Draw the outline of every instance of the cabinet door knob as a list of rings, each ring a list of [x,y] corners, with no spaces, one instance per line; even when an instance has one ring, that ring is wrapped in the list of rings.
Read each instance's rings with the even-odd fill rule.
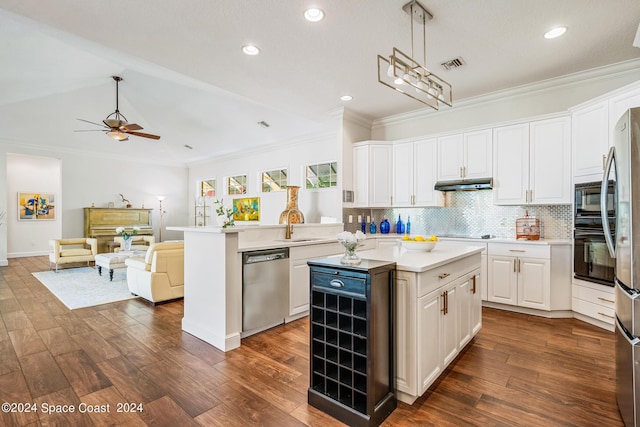
[[[476,292],[476,280],[477,276],[474,275],[472,278],[473,283],[472,292],[474,295]]]
[[[514,257],[513,264],[513,272],[516,272],[516,260]]]
[[[344,287],[344,283],[341,281],[337,279],[334,279],[330,281],[330,285],[336,287]]]

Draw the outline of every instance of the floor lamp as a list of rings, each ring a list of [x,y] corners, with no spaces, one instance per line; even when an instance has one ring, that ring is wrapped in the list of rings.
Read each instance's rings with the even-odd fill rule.
[[[165,196],[157,196],[158,201],[160,206],[159,211],[160,222],[159,233],[159,242],[162,242],[162,236],[163,220],[163,216],[165,213],[164,209],[163,211],[162,203],[165,198]]]

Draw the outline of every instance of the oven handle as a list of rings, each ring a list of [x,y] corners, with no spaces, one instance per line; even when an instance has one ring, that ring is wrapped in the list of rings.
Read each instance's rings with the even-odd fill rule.
[[[601,214],[603,219],[602,222],[605,240],[611,257],[615,259],[615,248],[608,221],[606,220],[608,217],[608,208],[607,204],[608,196],[608,184],[611,168],[615,161],[615,147],[611,147],[607,159],[606,167],[603,175],[603,179],[601,185],[600,202]]]

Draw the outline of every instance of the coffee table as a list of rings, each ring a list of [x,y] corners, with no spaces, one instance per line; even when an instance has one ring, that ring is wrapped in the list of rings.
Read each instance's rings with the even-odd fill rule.
[[[109,278],[112,282],[114,269],[122,268],[126,268],[125,259],[135,256],[144,256],[147,251],[121,251],[116,253],[104,253],[95,255],[95,264],[98,269],[98,272],[101,277],[102,273],[102,268],[109,269]]]

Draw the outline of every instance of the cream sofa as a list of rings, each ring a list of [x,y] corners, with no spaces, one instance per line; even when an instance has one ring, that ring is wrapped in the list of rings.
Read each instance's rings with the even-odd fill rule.
[[[131,293],[154,303],[178,299],[184,297],[184,244],[181,240],[173,242],[161,242],[150,245],[144,257],[133,257],[126,259],[128,287]]]
[[[148,250],[149,246],[155,243],[155,238],[151,235],[146,235],[142,236],[131,236],[132,241],[131,250]],[[124,239],[119,236],[114,238],[114,242],[119,244],[119,248],[118,246],[114,248],[114,252],[118,252],[124,249]]]
[[[49,255],[50,267],[55,263],[55,271],[58,272],[58,266],[64,264],[83,262],[87,262],[87,266],[94,259],[97,252],[98,243],[96,238],[67,238],[65,239],[53,239],[49,241],[52,251]]]

